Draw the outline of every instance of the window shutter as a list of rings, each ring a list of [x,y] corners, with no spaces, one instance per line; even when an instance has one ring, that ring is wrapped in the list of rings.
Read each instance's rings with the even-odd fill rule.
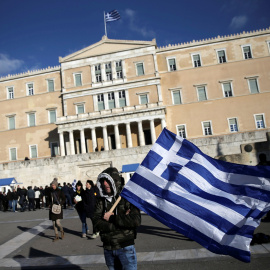
[[[52,80],[48,80],[48,86],[49,90],[48,88],[49,92],[53,92],[54,90],[54,81]]]
[[[35,114],[29,114],[29,126],[35,126]]]
[[[81,86],[82,84],[81,78],[81,74],[75,74],[75,82],[76,86]]]
[[[148,103],[147,96],[148,95],[140,95],[141,104],[147,104]]]
[[[137,65],[137,72],[138,76],[140,76],[144,75],[144,72],[143,65],[144,64],[140,63],[138,64]]]
[[[181,104],[181,100],[180,91],[175,91],[174,90],[173,95],[174,104]]]
[[[237,123],[236,124],[236,119],[234,118],[230,119],[229,120],[230,125],[236,125]]]
[[[31,146],[31,158],[36,158],[37,156],[37,151],[36,146]]]
[[[10,148],[10,154],[11,160],[17,160],[16,153],[16,148],[12,148],[11,150]]]
[[[258,93],[259,91],[258,92],[258,87],[257,80],[255,79],[250,79],[249,81],[250,89],[251,93]]]
[[[81,114],[84,113],[84,105],[77,105],[77,114]]]
[[[218,52],[218,56],[222,58],[225,57],[225,51],[223,50],[219,51]]]
[[[10,130],[15,129],[15,117],[9,117],[9,128]]]
[[[206,96],[205,87],[198,87],[198,93],[199,101],[207,100]]]
[[[50,116],[50,123],[52,123],[56,122],[56,111],[55,110],[51,110],[50,112],[49,110]]]

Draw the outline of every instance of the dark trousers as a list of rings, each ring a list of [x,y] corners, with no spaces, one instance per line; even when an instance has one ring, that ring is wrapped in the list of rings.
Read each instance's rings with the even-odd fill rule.
[[[28,198],[28,204],[29,202],[28,207],[29,212],[30,211],[32,207],[32,210],[36,210],[33,208],[35,208],[34,201],[36,199],[32,198]]]

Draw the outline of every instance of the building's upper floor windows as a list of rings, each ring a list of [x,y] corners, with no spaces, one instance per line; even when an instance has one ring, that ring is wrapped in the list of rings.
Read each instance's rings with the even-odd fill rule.
[[[226,55],[226,51],[223,49],[219,50],[217,50],[217,55],[219,64],[220,63],[226,63],[227,61]]]
[[[35,113],[33,112],[29,113],[28,114],[28,126],[31,127],[36,125],[36,120]]]
[[[29,148],[29,153],[30,151],[29,155],[30,153],[30,158],[37,158],[38,157],[37,150],[37,145],[30,145]]]
[[[9,116],[8,117],[8,129],[10,130],[14,130],[15,128],[15,115],[11,115]]]
[[[118,92],[119,94],[119,106],[121,107],[125,107],[126,105],[126,99],[125,90],[120,91]]]
[[[250,93],[255,94],[255,93],[259,93],[259,89],[258,82],[257,78],[252,78],[248,79],[248,84]]]
[[[222,83],[222,85],[224,97],[229,97],[233,96],[232,86],[231,82],[224,82],[226,83]]]
[[[7,90],[7,99],[14,99],[14,87],[8,87]]]
[[[56,113],[56,109],[49,109],[48,112],[49,123],[55,123],[56,121],[57,116]]]
[[[98,106],[98,110],[100,111],[105,109],[104,99],[104,95],[103,94],[99,94],[98,96],[97,94]]]
[[[175,71],[176,69],[176,62],[175,58],[169,58],[167,59],[168,69],[170,71]]]
[[[16,161],[17,159],[17,148],[9,148],[9,153],[11,162],[12,161]]]
[[[95,65],[95,74],[96,82],[101,82],[102,81],[101,70],[101,65],[99,64],[97,65]]]
[[[202,101],[207,100],[206,87],[204,86],[198,86],[197,89],[198,101]]]
[[[181,98],[181,94],[180,90],[176,90],[172,91],[172,96],[173,104],[175,105],[180,104],[182,103]]]
[[[47,79],[48,92],[54,92],[55,89],[54,84],[54,80],[53,79],[49,79],[48,81]]]
[[[203,131],[204,135],[212,135],[212,128],[211,121],[206,121],[202,123],[203,125]]]
[[[85,113],[85,110],[83,102],[82,104],[76,104],[76,114],[81,114]]]
[[[111,62],[105,64],[106,79],[107,81],[111,81],[112,79],[112,73]]]
[[[122,63],[122,61],[117,61],[115,62],[116,68],[116,73],[117,79],[119,79],[123,78]]]
[[[146,94],[139,94],[139,100],[140,104],[147,104],[148,102],[148,95]]]
[[[115,108],[115,101],[114,92],[110,92],[109,94],[108,92],[108,101],[109,109],[111,109]]]
[[[143,63],[136,63],[136,68],[137,76],[141,76],[144,75],[144,67]]]
[[[177,134],[183,138],[187,138],[186,131],[186,126],[184,125],[178,125],[177,128]]]
[[[201,64],[201,59],[200,54],[192,54],[192,57],[193,67],[199,67],[203,64]]]
[[[82,86],[82,74],[80,73],[75,73],[74,76],[74,80],[76,88],[78,86]]]
[[[249,45],[243,45],[242,47],[243,55],[244,59],[248,59],[252,58],[251,46]]]
[[[229,120],[228,118],[230,132],[238,132],[238,126],[237,119],[235,118],[230,118]]]
[[[265,124],[264,115],[262,114],[257,114],[255,115],[254,116],[255,120],[256,128],[259,129],[265,128]]]
[[[27,95],[29,96],[34,95],[34,87],[33,83],[28,83],[26,84],[27,90]]]

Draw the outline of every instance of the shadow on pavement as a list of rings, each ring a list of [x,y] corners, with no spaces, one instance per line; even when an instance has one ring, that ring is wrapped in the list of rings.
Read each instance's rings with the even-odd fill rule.
[[[24,257],[25,256],[18,255],[20,256],[14,256],[13,259],[20,264],[21,270],[25,270],[30,269],[28,270],[39,269],[59,269],[57,268],[68,269],[76,270],[83,269],[79,266],[71,263],[66,259],[60,256],[55,256],[55,255],[32,248],[31,248],[29,252],[29,258],[38,256],[39,257],[37,261],[33,260],[29,261],[29,259]],[[41,265],[43,264],[40,262],[40,257],[43,258],[53,257],[54,259],[46,264]]]

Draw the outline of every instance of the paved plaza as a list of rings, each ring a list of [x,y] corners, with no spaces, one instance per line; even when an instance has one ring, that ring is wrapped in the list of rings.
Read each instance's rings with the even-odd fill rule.
[[[99,237],[97,239],[81,238],[81,224],[76,211],[68,209],[64,210],[64,219],[61,221],[65,231],[65,238],[54,243],[52,241],[54,234],[51,221],[48,220],[48,210],[44,209],[30,212],[0,212],[0,269],[55,269],[59,268],[66,269],[107,269],[104,260],[102,244]],[[136,245],[138,260],[138,269],[209,269],[239,269],[268,269],[270,261],[270,244],[256,245],[251,247],[252,256],[249,264],[244,263],[227,256],[221,256],[210,252],[195,242],[190,240],[168,228],[154,219],[142,213],[142,224],[138,230]],[[261,223],[256,232],[261,232],[270,235],[270,223]]]

